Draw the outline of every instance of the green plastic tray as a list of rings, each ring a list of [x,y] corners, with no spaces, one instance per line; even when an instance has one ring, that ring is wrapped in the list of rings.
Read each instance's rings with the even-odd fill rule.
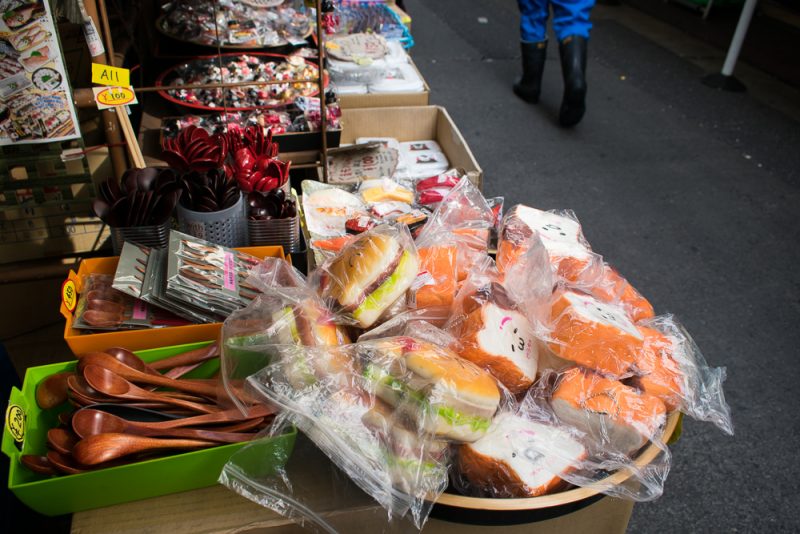
[[[23,454],[46,454],[46,432],[57,425],[57,413],[69,407],[44,411],[35,403],[36,386],[46,377],[58,372],[74,370],[76,361],[28,368],[21,390],[12,387],[2,439],[2,451],[11,458],[9,472],[8,487],[20,500],[37,512],[50,516],[77,512],[121,503],[215,485],[222,468],[232,454],[248,443],[233,444],[74,475],[50,477],[33,473],[21,465],[18,458]],[[297,431],[293,429],[288,433],[272,438],[264,446],[272,449],[265,452],[264,459],[272,459],[274,466],[263,465],[272,469],[279,467],[288,460],[294,446]],[[144,360],[149,362],[207,345],[211,342],[203,342],[136,352]],[[219,369],[219,360],[207,362],[186,376],[193,378],[209,378]],[[22,434],[21,442],[16,440],[14,434]]]

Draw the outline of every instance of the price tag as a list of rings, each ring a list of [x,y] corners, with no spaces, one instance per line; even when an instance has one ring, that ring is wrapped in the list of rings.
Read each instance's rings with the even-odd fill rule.
[[[77,305],[77,292],[75,284],[73,280],[66,280],[62,285],[62,301],[69,312],[73,312]]]
[[[91,89],[93,90],[98,109],[105,109],[139,103],[132,87],[96,87]]]
[[[7,407],[6,416],[6,426],[10,434],[16,442],[22,442],[24,439],[26,423],[26,417],[25,413],[20,406],[11,404]]]
[[[92,83],[105,86],[118,86],[123,87],[130,86],[130,70],[96,63],[92,63]]]

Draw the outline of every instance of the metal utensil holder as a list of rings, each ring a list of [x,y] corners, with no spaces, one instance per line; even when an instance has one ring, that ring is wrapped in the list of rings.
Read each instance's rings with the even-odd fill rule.
[[[119,256],[123,245],[126,241],[153,248],[164,248],[168,246],[169,234],[171,227],[171,219],[160,225],[141,226],[129,227],[111,227],[110,229],[114,254]]]
[[[240,194],[239,200],[231,207],[215,212],[199,212],[188,209],[179,203],[177,213],[180,231],[219,245],[229,247],[241,247],[247,244],[246,204],[244,200],[244,195]]]

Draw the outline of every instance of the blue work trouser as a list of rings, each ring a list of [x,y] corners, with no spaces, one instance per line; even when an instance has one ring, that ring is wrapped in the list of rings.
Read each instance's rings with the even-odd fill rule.
[[[570,36],[580,36],[588,39],[591,23],[589,19],[591,10],[596,0],[517,0],[521,17],[521,40],[527,42],[541,42],[547,38],[546,26],[550,13],[550,6],[552,6],[553,14],[553,29],[558,41]]]

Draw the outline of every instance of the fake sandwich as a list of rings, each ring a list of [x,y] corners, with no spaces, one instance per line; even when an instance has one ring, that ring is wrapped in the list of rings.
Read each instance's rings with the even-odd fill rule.
[[[402,230],[386,225],[382,225],[361,235],[345,247],[339,255],[323,268],[322,296],[333,298],[341,311],[351,316],[360,327],[368,328],[374,324],[384,311],[399,299],[411,285],[418,273],[419,260],[409,236],[403,236]],[[402,237],[407,237],[408,247]]]
[[[550,493],[564,485],[563,476],[577,467],[587,454],[585,447],[564,429],[532,421],[518,415],[506,412],[498,415],[488,433],[476,442],[459,446],[458,465],[459,471],[469,482],[483,493],[495,497],[515,498],[534,497]]]
[[[461,342],[461,348],[457,351],[460,356],[487,370],[514,394],[524,393],[533,383],[536,376],[538,360],[538,352],[532,328],[527,318],[519,312],[501,284],[494,282],[477,287],[473,294],[464,297],[463,304],[464,320],[457,325],[455,335]]]
[[[462,442],[474,441],[483,436],[489,427],[500,402],[500,392],[495,381],[491,375],[448,350],[423,341],[405,337],[397,337],[359,343],[359,352],[362,360],[365,389],[394,407],[395,411],[410,420],[417,430],[439,438]]]
[[[447,480],[447,456],[448,446],[446,442],[425,435],[421,435],[405,426],[399,417],[394,412],[391,406],[377,399],[374,406],[362,415],[362,423],[376,435],[383,449],[393,486],[406,492],[413,488],[419,487],[420,481],[435,481],[443,485]]]
[[[650,439],[655,437],[666,422],[666,408],[663,402],[654,396],[636,390],[621,383],[578,368],[573,368],[562,375],[552,395],[551,406],[561,422],[571,425],[609,446],[614,450],[626,453],[637,450]]]

